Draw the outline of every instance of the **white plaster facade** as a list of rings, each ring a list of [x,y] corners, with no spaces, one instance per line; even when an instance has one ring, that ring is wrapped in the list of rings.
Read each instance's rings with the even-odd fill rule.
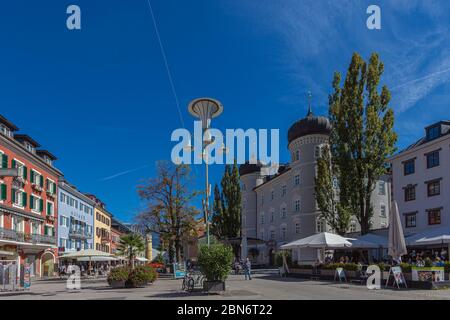
[[[280,245],[324,231],[332,232],[329,227],[321,220],[314,193],[314,189],[316,169],[316,161],[320,154],[322,146],[328,143],[328,133],[303,134],[301,136],[291,141],[288,146],[291,156],[291,162],[281,169],[277,175],[269,179],[261,177],[254,164],[252,169],[241,172],[242,192],[242,211],[243,237],[248,239],[255,238],[264,240],[265,244],[252,245],[248,240],[248,251],[244,247],[242,254],[247,255],[257,264],[273,264],[274,255]],[[391,192],[389,180],[386,176],[382,181],[378,181],[372,197],[374,212],[372,223],[372,229],[386,228],[388,223],[390,196]],[[302,263],[312,263],[318,258],[318,249],[302,249],[293,251],[293,260]],[[355,218],[349,231],[359,231],[360,227]],[[258,254],[253,256],[256,247]]]
[[[450,227],[450,121],[442,121],[425,128],[426,135],[408,148],[391,158],[393,198],[397,201],[400,213],[405,235],[413,234],[434,228]]]

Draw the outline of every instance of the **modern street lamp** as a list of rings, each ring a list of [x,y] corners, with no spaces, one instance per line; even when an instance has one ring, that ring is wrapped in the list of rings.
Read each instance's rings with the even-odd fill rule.
[[[189,103],[188,109],[189,113],[195,117],[200,119],[202,123],[202,137],[206,130],[210,129],[211,119],[219,116],[223,111],[223,106],[218,100],[211,98],[204,97],[202,98],[195,99]],[[210,246],[209,218],[209,203],[210,189],[208,177],[208,164],[205,160],[205,175],[206,179],[205,188],[205,197],[202,202],[206,227],[207,241],[207,245]],[[202,153],[204,160],[206,157],[206,146],[211,143],[210,139],[202,139]]]

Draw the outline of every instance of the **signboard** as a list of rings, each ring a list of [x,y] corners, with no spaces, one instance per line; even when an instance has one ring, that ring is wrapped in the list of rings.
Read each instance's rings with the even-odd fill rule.
[[[402,272],[401,267],[397,266],[395,267],[391,267],[389,271],[388,279],[387,279],[385,287],[387,287],[389,283],[391,276],[393,277],[394,281],[394,282],[399,289],[402,285],[407,288],[407,286],[406,281]]]
[[[24,267],[24,280],[23,285],[24,289],[29,289],[31,285],[31,266],[28,262]]]
[[[337,277],[340,282],[344,281],[347,281],[344,269],[342,268],[336,268],[334,280],[336,280]]]
[[[421,281],[440,282],[445,281],[444,267],[412,267],[412,280],[415,281]]]
[[[173,263],[173,274],[175,279],[182,278],[186,275],[186,267],[184,263]]]

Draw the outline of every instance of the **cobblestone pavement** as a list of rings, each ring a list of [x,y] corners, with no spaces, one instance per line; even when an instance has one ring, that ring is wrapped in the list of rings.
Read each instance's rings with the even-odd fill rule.
[[[131,289],[114,289],[109,287],[105,279],[89,280],[82,281],[82,289],[77,291],[67,290],[65,281],[58,280],[48,281],[34,281],[29,292],[11,295],[0,292],[0,299],[26,300],[31,299],[60,300],[114,300],[137,299],[262,299],[272,300],[277,299],[313,300],[324,299],[328,300],[343,299],[357,300],[362,299],[368,300],[441,299],[450,299],[450,290],[423,290],[405,289],[397,290],[391,289],[369,290],[364,286],[353,284],[342,284],[323,281],[315,281],[292,278],[281,278],[277,276],[268,274],[256,275],[249,281],[244,280],[243,276],[230,276],[226,283],[226,291],[220,295],[209,295],[199,292],[187,293],[181,290],[181,280],[161,279],[148,287]]]

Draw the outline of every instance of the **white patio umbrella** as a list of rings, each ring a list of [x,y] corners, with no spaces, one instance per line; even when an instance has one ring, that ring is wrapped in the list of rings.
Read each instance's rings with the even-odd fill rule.
[[[439,228],[434,228],[418,233],[410,235],[405,238],[407,245],[412,246],[427,245],[450,244],[450,228],[446,227],[437,227]]]
[[[401,256],[407,254],[407,250],[404,236],[399,213],[397,202],[393,200],[392,204],[392,208],[389,220],[388,254],[394,258],[400,260]]]
[[[118,261],[119,259],[115,257],[98,256],[94,256],[92,257],[85,257],[77,258],[77,261],[82,262],[90,262],[88,261],[97,262],[114,261]]]
[[[108,253],[97,250],[89,249],[85,249],[87,250],[81,250],[67,253],[59,257],[59,259],[75,259],[89,257],[111,257],[112,255]]]
[[[339,235],[323,232],[308,237],[291,242],[280,247],[282,249],[307,248],[330,249],[345,248],[353,246],[349,240],[351,238],[345,238]]]

